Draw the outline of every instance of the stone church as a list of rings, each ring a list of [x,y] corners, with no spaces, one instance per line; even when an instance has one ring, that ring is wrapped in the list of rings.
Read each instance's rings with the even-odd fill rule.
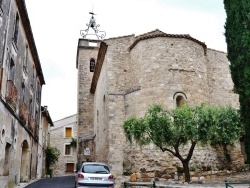
[[[78,163],[85,161],[100,161],[108,163],[116,177],[135,172],[155,172],[162,169],[171,168],[177,169],[181,165],[178,160],[168,153],[162,152],[152,144],[142,149],[126,141],[122,126],[123,121],[131,116],[142,117],[149,106],[154,103],[159,103],[170,110],[183,102],[190,104],[197,104],[205,102],[215,105],[231,105],[235,108],[239,108],[238,95],[233,92],[233,85],[226,53],[208,48],[206,44],[188,35],[168,34],[158,29],[138,36],[131,35],[101,40],[88,39],[84,38],[79,39],[77,52],[76,65],[78,73]],[[222,165],[216,150],[210,146],[202,147],[197,145],[189,166],[201,167],[208,166],[213,169],[218,169]],[[239,142],[230,150],[234,166],[243,165],[244,159]]]

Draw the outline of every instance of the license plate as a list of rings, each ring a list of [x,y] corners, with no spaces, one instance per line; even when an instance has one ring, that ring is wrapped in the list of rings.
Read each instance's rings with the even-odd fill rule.
[[[98,177],[91,177],[90,180],[102,180],[102,178]]]

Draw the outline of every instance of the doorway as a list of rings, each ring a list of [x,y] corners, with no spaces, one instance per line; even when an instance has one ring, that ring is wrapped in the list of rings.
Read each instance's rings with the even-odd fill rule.
[[[22,148],[21,163],[20,181],[23,182],[27,182],[29,179],[29,171],[30,173],[29,168],[29,146],[27,140],[24,140],[22,144]]]

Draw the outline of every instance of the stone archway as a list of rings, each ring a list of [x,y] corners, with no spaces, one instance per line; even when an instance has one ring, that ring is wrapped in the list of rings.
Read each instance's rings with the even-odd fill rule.
[[[21,146],[22,146],[21,162],[20,177],[20,181],[23,182],[27,182],[29,179],[29,153],[30,149],[29,151],[29,146],[27,140],[24,140]]]

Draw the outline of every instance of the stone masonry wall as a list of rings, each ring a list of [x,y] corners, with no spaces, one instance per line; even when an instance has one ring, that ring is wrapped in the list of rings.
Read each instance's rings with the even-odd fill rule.
[[[233,87],[234,87],[229,67],[229,62],[227,58],[227,54],[223,52],[219,52],[208,48],[207,55],[208,79],[210,98],[209,102],[212,104],[229,105],[231,105],[236,108],[239,108],[239,96],[233,92]]]
[[[136,105],[138,110],[135,111],[139,113],[142,111],[144,112],[149,105],[153,103],[160,103],[165,105],[169,109],[175,108],[174,96],[176,92],[183,92],[186,96],[187,103],[197,103],[201,101],[205,102],[208,101],[207,90],[208,90],[204,51],[203,47],[196,43],[185,39],[173,38],[159,37],[152,39],[141,41],[131,50],[131,66],[135,65],[132,70],[134,73],[135,79],[130,81],[141,88],[137,96],[138,101],[135,103],[133,102],[131,106]],[[135,114],[139,116],[143,114]],[[131,101],[127,100],[128,104]]]
[[[78,116],[78,139],[83,138],[94,135],[94,98],[93,94],[90,93],[90,88],[93,75],[93,72],[90,72],[89,63],[91,58],[94,58],[96,62],[99,46],[99,41],[92,41],[97,45],[95,46],[91,46],[88,40],[81,39],[79,40],[78,49],[77,63],[78,75],[78,95],[77,93],[78,100],[77,104],[78,104],[77,110]],[[78,156],[78,161],[80,162],[85,158],[83,154],[84,154],[84,149],[86,148],[79,147]],[[91,154],[95,156],[95,153],[91,153]],[[93,158],[93,156],[90,157]]]
[[[96,159],[107,163],[111,166],[112,171],[115,175],[119,175],[122,170],[123,156],[123,152],[121,149],[123,146],[125,140],[124,135],[118,133],[122,132],[120,123],[124,118],[124,96],[127,89],[127,85],[128,81],[125,76],[129,72],[128,70],[129,68],[127,63],[126,63],[129,59],[129,54],[127,50],[129,46],[132,42],[131,37],[123,37],[115,40],[110,40],[104,41],[107,43],[108,47],[100,76],[98,81],[97,88],[95,94],[95,111],[99,113],[96,118],[95,124],[97,136],[95,140],[96,144]]]
[[[108,117],[107,109],[108,107],[107,103],[108,103],[107,83],[106,70],[106,63],[104,63],[102,67],[101,73],[98,82],[97,88],[95,93],[96,93],[95,97],[94,98],[95,103],[94,104],[94,115],[95,113],[94,120],[94,131],[96,135],[98,135],[95,139],[96,146],[95,151],[96,149],[96,159],[97,161],[101,161],[107,163],[108,161],[109,145],[110,141],[108,137],[109,136]]]
[[[146,173],[154,173],[154,177],[163,178],[162,176],[168,174],[173,176],[174,172],[181,171],[182,165],[178,158],[174,157],[174,156],[167,152],[163,152],[158,149],[152,145],[142,149],[138,147],[134,144],[134,145],[127,144],[127,147],[124,148],[124,174],[139,173],[143,172]],[[191,171],[204,171],[211,170],[215,171],[222,170],[226,169],[225,162],[226,164],[225,157],[223,154],[222,149],[217,147],[212,147],[208,145],[204,147],[197,145],[195,149],[191,160],[189,166]],[[230,153],[233,162],[232,166],[234,170],[243,166],[244,163],[242,155],[240,152],[239,142],[230,148]],[[161,176],[157,176],[156,172],[162,172]],[[185,153],[185,151],[188,147],[186,146],[182,152]]]

